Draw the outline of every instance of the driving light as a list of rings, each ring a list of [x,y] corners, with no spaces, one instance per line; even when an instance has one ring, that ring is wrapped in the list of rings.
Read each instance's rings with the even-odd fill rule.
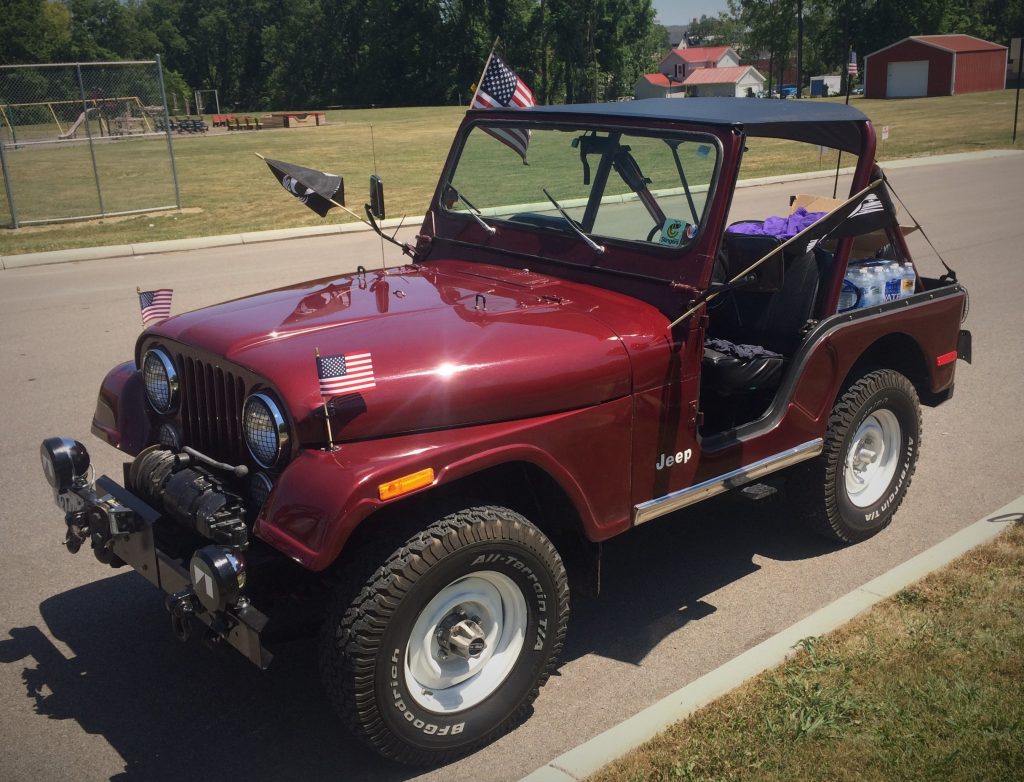
[[[162,350],[154,348],[147,351],[144,358],[142,368],[143,377],[147,398],[152,406],[158,413],[165,414],[171,412],[177,404],[179,391],[179,379],[173,363],[168,355]]]
[[[260,466],[272,469],[278,462],[288,442],[287,428],[283,414],[275,401],[267,393],[259,392],[251,395],[245,400],[242,413],[242,428],[249,451]]]
[[[205,608],[213,612],[223,611],[228,607],[236,604],[246,581],[246,568],[244,560],[240,554],[218,546],[206,546],[195,553],[190,561],[189,574],[196,597]]]
[[[76,480],[86,475],[90,465],[90,458],[86,449],[81,443],[70,438],[52,437],[43,441],[40,448],[40,454],[43,471],[48,483],[60,494],[70,489]]]

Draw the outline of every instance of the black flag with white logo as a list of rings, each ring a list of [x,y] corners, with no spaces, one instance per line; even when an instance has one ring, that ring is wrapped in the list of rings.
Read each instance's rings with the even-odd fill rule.
[[[321,217],[325,217],[328,211],[336,205],[332,201],[344,206],[344,183],[342,177],[292,164],[265,158],[267,165],[283,187],[300,201]]]
[[[872,182],[875,186],[872,191],[865,196],[839,226],[832,230],[831,238],[839,238],[863,235],[889,226],[896,220],[895,209],[883,177],[875,177]],[[878,179],[882,179],[881,184],[876,184]]]

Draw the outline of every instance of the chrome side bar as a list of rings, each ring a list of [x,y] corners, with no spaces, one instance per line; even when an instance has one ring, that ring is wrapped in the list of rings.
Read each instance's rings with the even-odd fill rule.
[[[633,525],[637,526],[651,520],[720,494],[766,475],[783,469],[819,455],[823,449],[823,438],[817,438],[749,465],[684,489],[635,505],[633,511]]]

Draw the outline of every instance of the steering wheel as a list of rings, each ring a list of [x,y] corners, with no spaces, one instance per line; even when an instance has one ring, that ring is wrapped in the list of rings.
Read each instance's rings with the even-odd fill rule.
[[[657,234],[662,230],[663,223],[656,223],[651,229],[647,235],[646,240],[647,242],[651,242]]]

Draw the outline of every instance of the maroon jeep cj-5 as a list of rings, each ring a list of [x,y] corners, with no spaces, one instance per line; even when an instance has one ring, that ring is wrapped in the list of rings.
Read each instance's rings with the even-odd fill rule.
[[[170,318],[142,332],[132,360],[111,370],[101,387],[92,431],[133,458],[119,483],[105,476],[91,482],[86,448],[67,438],[50,438],[41,446],[44,471],[66,516],[68,550],[88,543],[102,563],[131,566],[165,593],[175,632],[184,639],[194,627],[266,667],[268,630],[310,609],[321,624],[320,670],[329,698],[357,736],[386,756],[418,765],[444,762],[484,745],[521,721],[557,662],[568,624],[570,587],[596,589],[601,541],[779,470],[791,470],[783,494],[814,529],[845,543],[860,541],[887,527],[908,490],[921,443],[921,404],[936,406],[952,396],[956,358],[970,359],[970,334],[960,329],[967,294],[952,274],[935,279],[915,274],[884,176],[874,162],[875,134],[865,115],[847,105],[728,99],[678,99],[469,112],[462,124],[406,266],[301,283]],[[730,211],[745,150],[779,139],[829,147],[857,157],[850,195],[789,237],[762,224],[730,231]],[[904,275],[896,293],[849,289],[847,266],[865,258]]]

